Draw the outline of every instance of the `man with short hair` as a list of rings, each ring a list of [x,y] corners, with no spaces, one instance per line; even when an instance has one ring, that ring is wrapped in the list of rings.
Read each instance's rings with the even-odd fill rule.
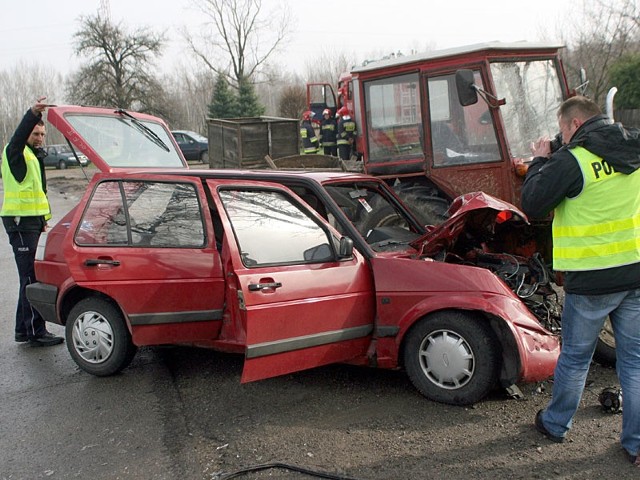
[[[554,374],[552,398],[547,407],[537,413],[534,424],[537,430],[556,443],[563,442],[578,408],[599,334],[607,317],[611,320],[616,343],[616,369],[622,390],[624,405],[620,440],[631,461],[640,467],[640,438],[640,171],[640,142],[638,129],[624,129],[621,124],[612,122],[593,101],[577,95],[563,102],[558,111],[558,120],[564,144],[553,153],[548,138],[542,138],[532,144],[533,160],[528,170],[522,189],[522,208],[530,218],[544,218],[553,210],[553,268],[564,273],[565,304],[562,319],[562,348]]]
[[[27,342],[33,346],[50,346],[62,343],[64,339],[47,332],[43,317],[31,306],[26,296],[26,286],[36,281],[34,265],[36,250],[39,238],[51,216],[49,203],[46,194],[46,181],[43,160],[46,155],[43,148],[46,131],[41,117],[47,105],[41,102],[46,98],[42,96],[26,113],[3,152],[1,170],[4,189],[4,199],[0,214],[13,251],[18,271],[20,283],[15,325],[15,341],[21,343]]]

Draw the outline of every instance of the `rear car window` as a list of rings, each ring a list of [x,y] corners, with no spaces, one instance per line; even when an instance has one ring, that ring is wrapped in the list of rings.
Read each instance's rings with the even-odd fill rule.
[[[112,246],[194,248],[203,247],[206,243],[205,231],[198,194],[194,185],[187,183],[176,183],[137,181],[106,181],[97,185],[86,209],[75,235],[75,244],[82,246],[100,245]]]

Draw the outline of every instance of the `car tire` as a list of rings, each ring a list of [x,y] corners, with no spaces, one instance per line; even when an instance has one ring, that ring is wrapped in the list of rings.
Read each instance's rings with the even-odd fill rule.
[[[609,367],[615,367],[616,359],[615,340],[611,323],[610,318],[607,318],[604,326],[599,336],[593,356],[594,361],[595,361],[601,365]]]
[[[57,167],[57,169],[59,169],[63,170],[67,168],[67,164],[65,160],[59,160]]]
[[[499,344],[488,323],[482,318],[466,312],[443,311],[422,319],[411,328],[404,342],[403,355],[405,369],[413,385],[426,397],[437,402],[455,405],[468,405],[478,402],[494,389],[498,382],[501,358]]]
[[[203,151],[200,155],[200,159],[201,163],[209,163],[209,158],[208,151]]]
[[[135,355],[137,348],[133,343],[122,314],[118,308],[110,302],[102,298],[90,297],[82,300],[75,305],[69,315],[66,325],[66,343],[72,358],[81,369],[96,376],[107,376],[115,374],[129,365]]]

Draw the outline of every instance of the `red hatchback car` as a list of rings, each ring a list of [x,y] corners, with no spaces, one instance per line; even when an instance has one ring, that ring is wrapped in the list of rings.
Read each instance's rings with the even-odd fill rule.
[[[47,119],[101,170],[92,180],[80,203],[44,236],[36,266],[38,282],[28,288],[29,299],[48,321],[66,326],[67,347],[81,369],[98,376],[111,375],[127,367],[139,346],[169,344],[191,345],[244,354],[243,383],[337,362],[393,369],[403,367],[419,392],[436,401],[460,405],[478,402],[493,389],[551,377],[560,349],[557,330],[560,308],[545,267],[517,236],[526,219],[515,207],[481,193],[465,195],[454,202],[448,219],[438,227],[422,227],[382,180],[366,175],[325,172],[197,170],[189,169],[165,123],[155,117],[126,111],[83,107],[50,107]]]

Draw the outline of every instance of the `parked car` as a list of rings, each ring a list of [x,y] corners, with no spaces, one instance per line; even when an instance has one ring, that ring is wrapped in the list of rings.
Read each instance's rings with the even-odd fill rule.
[[[209,159],[208,154],[209,149],[208,144],[208,140],[206,137],[195,132],[183,130],[175,130],[171,132],[176,140],[176,141],[186,160],[197,160],[207,164]]]
[[[89,161],[87,156],[78,151],[77,154],[77,159],[70,147],[66,144],[62,144],[58,145],[51,145],[44,147],[47,154],[44,160],[44,166],[52,166],[58,169],[65,169],[70,166],[75,166],[82,165],[83,167],[88,165]]]
[[[433,401],[462,405],[477,402],[498,386],[515,388],[516,383],[541,381],[551,376],[559,353],[557,296],[549,284],[546,267],[515,238],[527,217],[511,205],[479,192],[457,198],[442,226],[424,228],[382,180],[368,175],[336,172],[191,170],[176,148],[164,123],[153,116],[105,109],[67,106],[49,108],[48,121],[79,143],[98,169],[80,203],[42,238],[36,263],[37,283],[28,286],[28,299],[47,321],[66,326],[67,349],[80,368],[99,377],[114,374],[128,366],[139,346],[169,344],[191,345],[245,354],[242,383],[338,362],[392,369],[403,367],[418,390]]]

